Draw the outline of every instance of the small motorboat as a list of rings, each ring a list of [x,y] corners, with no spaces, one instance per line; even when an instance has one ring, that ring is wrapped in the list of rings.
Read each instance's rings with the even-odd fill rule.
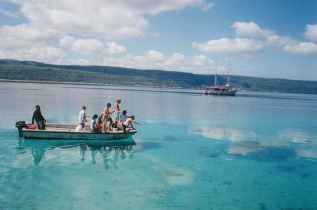
[[[26,124],[24,120],[16,122],[16,127],[18,128],[20,137],[24,137],[26,139],[58,139],[81,140],[116,140],[125,139],[137,133],[136,129],[132,129],[126,132],[115,128],[111,131],[103,133],[101,132],[93,132],[89,129],[80,131],[76,131],[75,128],[79,125],[56,124],[46,124],[46,130],[39,130],[36,125],[32,124]]]

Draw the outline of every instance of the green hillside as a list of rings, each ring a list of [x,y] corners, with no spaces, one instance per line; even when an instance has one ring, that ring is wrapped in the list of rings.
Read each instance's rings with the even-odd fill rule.
[[[99,84],[126,85],[137,85],[148,86],[171,87],[199,88],[203,84],[211,86],[214,80],[214,75],[204,75],[187,73],[156,70],[142,70],[116,67],[102,66],[85,66],[63,65],[53,65],[36,62],[27,61],[5,60],[0,60],[0,79],[11,80],[27,80],[43,82],[45,81],[60,82],[94,83]],[[245,90],[271,92],[279,92],[317,94],[317,81],[304,81],[280,79],[271,79],[241,76],[231,76],[231,85],[238,88],[240,87]],[[219,84],[225,84],[226,76],[220,75],[218,78]]]

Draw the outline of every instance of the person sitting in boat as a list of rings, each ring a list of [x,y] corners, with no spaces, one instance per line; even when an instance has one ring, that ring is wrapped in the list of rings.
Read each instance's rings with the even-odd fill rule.
[[[94,132],[100,132],[100,127],[101,126],[97,125],[97,121],[98,115],[94,114],[96,115],[93,115],[90,125],[91,131]]]
[[[108,132],[112,130],[111,127],[111,126],[113,122],[113,121],[110,115],[113,113],[114,113],[114,111],[110,111],[109,108],[112,106],[110,105],[112,104],[108,103],[104,110],[103,115],[103,119],[102,117],[103,121],[102,132],[107,132],[108,130]],[[109,123],[108,129],[106,129],[107,125],[108,121]]]
[[[96,121],[96,125],[99,126],[100,131],[102,128],[102,122],[103,124],[102,120],[103,116],[103,112],[102,112],[99,117],[98,117]]]
[[[32,124],[34,124],[34,119],[37,124],[37,128],[40,130],[45,130],[46,124],[45,126],[46,121],[42,114],[40,109],[40,105],[36,105],[36,109],[33,114],[32,120]]]
[[[125,114],[127,114],[127,111],[125,110],[123,110],[121,116],[120,114],[120,119],[119,128],[122,129],[123,129],[123,124],[129,117]]]
[[[119,98],[117,101],[116,99],[115,110],[115,117],[114,128],[117,128],[117,125],[119,121],[120,111],[119,105],[121,102],[121,101]]]
[[[129,117],[123,124],[123,132],[125,133],[130,130],[132,129],[132,123],[133,123],[137,124],[141,126],[141,124],[135,121],[135,117],[133,115]]]
[[[80,112],[79,111],[78,122],[81,127],[81,129],[82,131],[85,127],[85,122],[88,122],[87,117],[90,117],[87,115],[86,114],[87,107],[85,106],[83,106],[81,111]]]

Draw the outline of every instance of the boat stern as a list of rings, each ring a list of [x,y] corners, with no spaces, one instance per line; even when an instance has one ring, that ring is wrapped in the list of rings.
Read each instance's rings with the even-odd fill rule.
[[[18,129],[19,135],[19,137],[23,137],[23,134],[22,129],[25,128],[26,128],[26,124],[25,121],[17,121],[15,127],[19,128]]]

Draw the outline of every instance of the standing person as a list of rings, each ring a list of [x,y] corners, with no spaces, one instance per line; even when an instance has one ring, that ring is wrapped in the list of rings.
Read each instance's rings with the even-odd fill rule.
[[[114,128],[117,128],[117,123],[119,122],[120,110],[119,105],[121,102],[121,101],[119,98],[117,101],[116,99],[115,110],[115,119]]]
[[[104,107],[103,118],[103,123],[102,132],[111,131],[111,126],[113,122],[113,121],[110,115],[116,111],[111,111],[108,109],[112,106],[111,105],[109,102],[105,108]],[[109,125],[107,130],[106,131],[107,122],[109,122]]]
[[[85,106],[83,106],[81,111],[79,112],[78,121],[78,122],[81,127],[81,129],[84,129],[85,125],[85,122],[88,122],[87,117],[90,117],[87,115],[86,114],[87,107]]]
[[[42,115],[40,108],[40,105],[36,105],[36,109],[33,114],[32,120],[32,124],[34,124],[34,120],[35,120],[37,124],[37,128],[40,130],[45,130],[46,124],[45,126],[46,121]]]
[[[133,123],[140,125],[141,125],[141,124],[135,121],[135,117],[133,115],[129,117],[123,124],[123,131],[124,133],[128,130],[126,129],[132,126],[132,122]]]

